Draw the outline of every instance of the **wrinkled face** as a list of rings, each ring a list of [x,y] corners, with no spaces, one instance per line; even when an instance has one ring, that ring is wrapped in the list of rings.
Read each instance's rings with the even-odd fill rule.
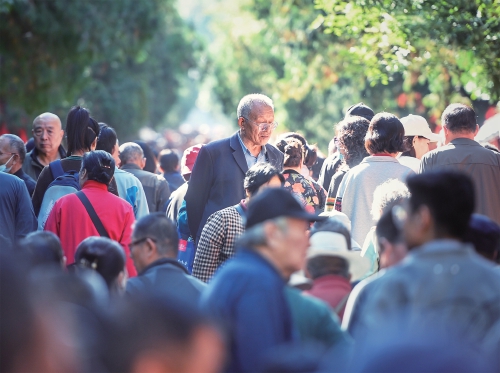
[[[64,132],[61,128],[61,124],[59,120],[55,118],[44,118],[40,119],[33,124],[33,128],[32,132],[34,138],[35,146],[40,153],[45,154],[54,154],[57,152],[63,138]]]
[[[306,260],[306,255],[309,244],[309,236],[308,231],[309,227],[309,223],[306,221],[293,218],[287,218],[287,229],[283,230],[279,229],[273,232],[273,237],[267,241],[270,242],[271,254],[277,266],[284,277],[287,278],[293,273],[303,268]]]
[[[255,104],[252,109],[248,118],[240,118],[238,123],[241,129],[241,136],[255,145],[262,146],[267,144],[271,136],[274,129],[271,124],[274,122],[274,112],[272,108],[263,104]]]

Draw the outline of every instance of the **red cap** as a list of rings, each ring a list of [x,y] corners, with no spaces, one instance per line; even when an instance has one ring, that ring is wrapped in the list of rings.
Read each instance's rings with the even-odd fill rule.
[[[197,157],[201,148],[205,144],[198,144],[193,146],[186,149],[183,154],[181,161],[181,173],[183,176],[191,174],[194,165]]]

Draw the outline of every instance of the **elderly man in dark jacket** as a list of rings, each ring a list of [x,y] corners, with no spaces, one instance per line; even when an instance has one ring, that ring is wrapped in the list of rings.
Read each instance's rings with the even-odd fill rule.
[[[200,296],[206,285],[202,282],[188,274],[186,268],[177,261],[178,245],[178,239],[176,227],[171,220],[167,218],[165,214],[157,212],[143,217],[136,222],[132,236],[130,247],[131,255],[138,273],[137,277],[130,279],[127,283],[126,292],[130,295],[148,291],[160,294],[172,294],[180,296],[190,302],[197,304]]]
[[[242,98],[237,109],[239,131],[228,138],[212,142],[202,148],[194,166],[185,199],[189,226],[192,236],[199,240],[203,228],[208,217],[215,212],[238,203],[245,198],[245,191],[243,187],[243,181],[245,174],[251,166],[259,162],[267,162],[282,171],[284,155],[277,149],[268,143],[273,131],[277,125],[274,118],[274,108],[272,100],[268,97],[260,94],[251,94]]]

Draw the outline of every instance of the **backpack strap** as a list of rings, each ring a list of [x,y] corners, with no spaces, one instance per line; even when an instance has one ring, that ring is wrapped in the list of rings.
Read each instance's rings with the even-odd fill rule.
[[[61,160],[57,159],[59,160],[54,161],[49,164],[49,168],[50,168],[54,181],[57,177],[62,176],[63,176],[65,172],[62,166],[61,161]]]
[[[81,191],[75,193],[76,195],[80,200],[86,209],[88,214],[101,237],[105,237],[109,238],[109,236],[107,232],[89,200],[85,194]]]

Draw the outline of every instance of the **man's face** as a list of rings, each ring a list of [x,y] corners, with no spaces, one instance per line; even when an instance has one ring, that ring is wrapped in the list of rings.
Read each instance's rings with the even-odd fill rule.
[[[287,278],[293,273],[303,268],[306,260],[306,255],[309,245],[309,236],[308,231],[309,227],[309,223],[306,221],[293,218],[287,218],[287,229],[284,231],[278,228],[274,236],[271,240],[267,241],[271,243],[271,254],[274,260],[284,277]]]
[[[63,138],[64,132],[61,128],[61,123],[57,117],[50,117],[37,120],[33,125],[32,133],[34,138],[35,146],[40,153],[45,154],[54,154],[57,152]]]
[[[263,104],[255,104],[248,118],[239,118],[238,123],[242,131],[241,133],[243,138],[256,145],[262,146],[267,144],[271,136],[274,129],[272,125],[274,121],[274,112],[272,108]]]
[[[420,246],[433,239],[433,223],[430,211],[428,207],[422,204],[416,211],[412,211],[411,207],[407,206],[407,216],[403,225],[403,233],[407,248],[411,250],[416,247]]]
[[[7,169],[8,168],[12,167],[14,160],[16,157],[16,155],[10,153],[12,153],[9,143],[9,142],[4,139],[0,139],[0,165],[5,165]]]
[[[130,255],[134,263],[134,265],[138,273],[141,273],[144,269],[146,267],[150,264],[150,259],[148,254],[150,251],[148,246],[150,243],[149,238],[145,237],[137,237],[133,234],[130,245],[129,244],[130,251]]]

